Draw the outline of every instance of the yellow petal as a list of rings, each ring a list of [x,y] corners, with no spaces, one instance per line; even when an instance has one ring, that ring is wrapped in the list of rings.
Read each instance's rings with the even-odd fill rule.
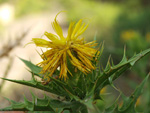
[[[59,40],[57,36],[51,33],[45,32],[44,35],[48,37],[47,38],[51,40],[51,41],[55,41]]]
[[[66,41],[64,40],[57,39],[59,38],[55,35],[51,33],[45,32],[44,35],[48,37],[46,38],[49,38],[52,42],[52,44],[59,47],[65,45],[66,43]]]
[[[56,19],[58,15],[59,13],[60,15],[60,11],[55,17],[54,22],[52,22],[52,26],[54,30],[60,38],[62,40],[64,40],[65,39],[63,35],[62,29],[58,23]]]
[[[75,44],[76,45],[72,45],[72,49],[73,47],[74,51],[78,51],[84,55],[84,56],[92,58],[94,57],[97,51],[98,50],[92,49],[94,48],[87,47],[83,45]]]
[[[77,24],[76,24],[72,34],[72,38],[73,40],[77,32],[80,27],[80,26],[82,23],[82,19],[80,19]]]
[[[60,69],[61,67],[60,72],[59,78],[64,78],[65,81],[67,77],[67,69],[68,71],[67,67],[66,54],[66,52],[64,52],[61,60],[61,65]]]
[[[89,60],[88,57],[84,56],[82,53],[78,52],[77,53],[78,57],[82,62],[85,66],[91,70],[95,69],[95,68],[92,64],[90,60],[92,59]]]
[[[75,57],[73,56],[70,50],[67,51],[67,52],[70,58],[70,62],[81,71],[86,74],[88,72],[86,67]]]
[[[86,25],[84,23],[78,31],[76,35],[76,38],[79,36],[87,29],[88,25],[84,26]]]
[[[78,39],[76,38],[79,36],[87,29],[88,25],[85,25],[85,23],[82,24],[82,21],[84,20],[80,19],[77,24],[76,24],[72,34],[72,40]]]
[[[49,48],[53,47],[52,43],[43,39],[39,38],[32,38],[32,40],[36,45],[37,46],[42,47]]]
[[[73,29],[75,22],[71,22],[69,26],[67,38],[67,41],[71,40],[71,36],[73,31]]]

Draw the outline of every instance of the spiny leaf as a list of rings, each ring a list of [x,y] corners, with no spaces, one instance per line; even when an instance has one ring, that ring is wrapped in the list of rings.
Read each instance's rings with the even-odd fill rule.
[[[37,76],[41,78],[43,78],[43,76],[44,75],[40,74],[42,70],[42,67],[40,67],[36,65],[35,65],[31,62],[23,59],[21,58],[20,57],[21,61],[23,61],[24,62],[26,66],[30,69],[30,72]],[[59,71],[57,69],[54,73],[54,75],[58,75],[59,73]]]
[[[33,64],[29,61],[25,60],[21,58],[20,57],[21,61],[23,61],[25,64],[31,71],[33,73],[39,77],[42,78],[42,76],[43,75],[39,74],[42,70],[42,68],[38,66]]]
[[[34,81],[30,81],[18,80],[13,80],[4,78],[0,78],[2,79],[16,83],[28,86],[39,89],[52,93],[60,96],[66,96],[64,95],[66,94],[62,95],[64,93],[60,93],[61,91],[60,89],[60,92],[59,92],[54,89],[53,88],[53,87],[48,86],[50,85],[45,85],[41,84],[41,82]]]
[[[109,72],[105,73],[105,72],[101,74],[103,75],[99,76],[96,82],[94,88],[95,86],[95,92],[94,90],[95,94],[95,99],[100,99],[99,94],[100,90],[104,87],[106,83],[109,83],[109,80],[108,80],[111,75],[112,75],[121,69],[123,66],[119,67],[115,69],[115,68],[110,70]]]
[[[139,96],[141,95],[144,85],[148,79],[149,75],[147,75],[147,76],[142,82],[135,90],[133,94],[129,97],[125,97],[123,94],[122,97],[124,101],[123,105],[119,110],[120,113],[135,113],[136,112],[135,109],[135,104]]]
[[[105,108],[105,113],[117,113],[118,109],[118,104],[117,106],[118,102],[118,101],[120,97],[120,94],[118,97],[112,105],[106,109]]]
[[[143,81],[135,90],[133,94],[129,97],[127,97],[122,93],[120,91],[120,94],[123,100],[123,104],[120,109],[118,106],[118,101],[120,97],[119,95],[118,97],[114,103],[109,108],[105,109],[105,112],[108,113],[136,113],[135,106],[135,104],[139,96],[141,95],[142,91],[143,88],[145,83],[148,79],[149,75],[143,80]]]
[[[22,102],[16,102],[10,103],[12,104],[8,107],[1,109],[0,110],[3,111],[11,111],[9,110],[18,111],[51,111],[55,112],[54,111],[52,108],[50,103],[51,99],[47,97],[47,98],[42,99],[35,97],[37,96],[31,96],[33,97],[32,100],[32,101],[27,100],[25,96],[24,99],[24,101]],[[11,102],[13,101],[8,99],[6,99]],[[34,95],[33,93],[32,95]],[[43,104],[44,103],[46,104]]]
[[[69,102],[65,101],[61,101],[53,99],[52,99],[49,97],[45,95],[45,97],[44,98],[40,98],[36,97],[32,92],[32,101],[27,100],[25,96],[23,102],[15,102],[11,103],[11,105],[10,106],[6,108],[0,109],[2,111],[6,111],[11,110],[16,111],[20,110],[18,111],[45,111],[54,112],[54,113],[59,111],[60,112],[65,111],[63,110],[67,109],[73,113],[77,113],[81,112],[84,113],[88,113],[87,110],[87,108],[83,103],[76,101]],[[9,99],[7,100],[11,102],[13,100],[9,100]]]
[[[95,94],[95,99],[101,98],[99,96],[99,92],[101,88],[102,88],[106,85],[109,84],[109,77],[112,76],[113,76],[113,80],[112,78],[113,81],[117,78],[125,71],[134,65],[136,62],[149,53],[150,53],[150,49],[146,49],[148,50],[143,51],[129,59],[130,60],[126,60],[125,56],[123,59],[125,60],[121,62],[117,65],[112,67],[111,68],[108,72],[108,70],[105,71],[104,69],[104,72],[98,77],[94,87],[95,87],[95,92],[94,90]]]
[[[34,104],[32,102],[28,101],[26,97],[24,95],[24,102],[26,106],[26,109],[30,110],[28,111],[33,111],[34,109]]]

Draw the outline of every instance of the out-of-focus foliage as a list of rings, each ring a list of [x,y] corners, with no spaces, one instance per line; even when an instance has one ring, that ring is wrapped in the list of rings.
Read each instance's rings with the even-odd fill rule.
[[[92,29],[87,29],[89,33],[88,33],[85,35],[89,38],[92,37],[97,31],[97,36],[99,37],[105,34],[109,35],[109,37],[111,33],[107,33],[111,31],[111,25],[112,27],[114,23],[116,19],[116,18],[120,13],[121,9],[120,5],[113,3],[102,2],[95,0],[96,1],[85,0],[87,1],[75,0],[77,1],[68,0],[68,2],[63,2],[65,1],[61,0],[61,2],[64,6],[67,11],[69,16],[67,17],[71,20],[73,19],[77,19],[77,20],[82,17],[83,18],[88,18],[90,21],[90,26],[92,26]],[[107,37],[104,38],[107,39]],[[77,6],[79,7],[76,7]]]
[[[35,13],[40,13],[47,10],[51,10],[50,9],[52,6],[51,1],[47,0],[42,1],[44,0],[17,0],[15,5],[16,9],[16,16],[19,17],[25,15],[27,15]]]
[[[0,3],[8,3],[14,5],[15,9],[15,16],[18,17],[24,16],[27,15],[37,13],[39,13],[49,10],[49,12],[52,6],[52,1],[46,0],[42,1],[44,0],[13,0],[15,1],[7,0],[0,0]]]
[[[10,0],[0,0],[0,3],[8,2]]]

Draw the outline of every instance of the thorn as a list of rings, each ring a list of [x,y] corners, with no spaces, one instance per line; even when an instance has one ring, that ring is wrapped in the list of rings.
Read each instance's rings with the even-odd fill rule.
[[[111,65],[114,66],[114,63],[112,58],[111,56],[110,62],[111,60]]]
[[[126,44],[124,47],[124,54],[126,57]]]
[[[106,67],[108,66],[111,67],[110,61],[111,57],[111,54],[108,59]]]
[[[32,75],[32,79],[35,83],[36,81],[36,80],[34,76],[34,73],[32,72],[31,71]]]

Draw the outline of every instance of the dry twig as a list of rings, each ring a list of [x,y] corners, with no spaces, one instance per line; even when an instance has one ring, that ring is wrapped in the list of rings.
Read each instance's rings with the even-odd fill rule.
[[[9,72],[13,62],[13,57],[10,57],[9,56],[9,53],[16,47],[20,45],[22,40],[24,39],[28,32],[29,31],[27,31],[23,33],[20,37],[16,38],[15,42],[11,42],[10,39],[7,43],[7,44],[4,45],[0,51],[0,58],[7,57],[9,57],[9,61],[9,62],[5,71],[4,74],[3,78],[7,78]],[[3,86],[4,86],[5,81],[3,79],[0,85],[0,91],[1,91]]]
[[[16,47],[20,45],[22,40],[24,39],[28,32],[29,31],[25,32],[20,36],[21,37],[16,38],[15,42],[11,42],[10,39],[7,44],[4,45],[0,51],[0,58],[7,56],[8,56],[11,51]]]

